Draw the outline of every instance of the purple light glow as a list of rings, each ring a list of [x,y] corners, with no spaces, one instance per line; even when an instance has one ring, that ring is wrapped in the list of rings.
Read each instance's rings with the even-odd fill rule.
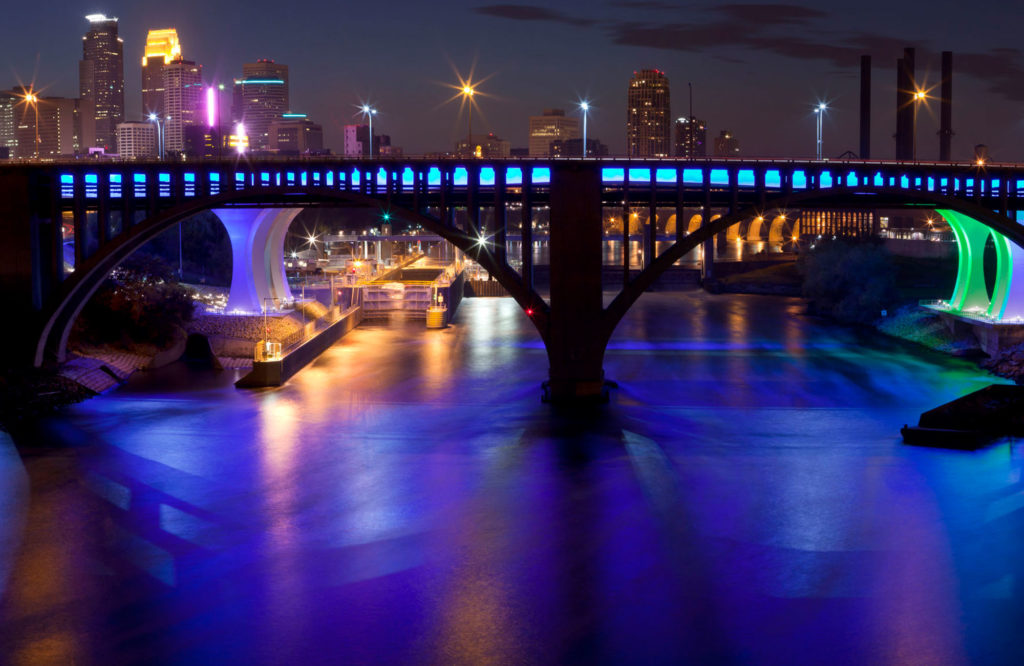
[[[213,86],[207,87],[206,96],[207,117],[208,127],[212,128],[216,126],[217,116],[217,94],[216,90]]]

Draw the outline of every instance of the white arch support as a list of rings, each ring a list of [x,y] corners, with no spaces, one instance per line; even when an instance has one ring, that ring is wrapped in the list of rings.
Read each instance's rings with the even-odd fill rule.
[[[284,258],[284,241],[289,227],[302,208],[279,208],[271,209],[249,208],[222,208],[212,210],[225,226],[231,243],[233,262],[231,286],[226,311],[261,312],[265,303],[277,305],[293,298],[286,278]]]

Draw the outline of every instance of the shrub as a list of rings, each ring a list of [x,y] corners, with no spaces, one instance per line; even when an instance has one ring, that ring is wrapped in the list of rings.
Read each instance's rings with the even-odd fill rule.
[[[895,301],[895,266],[891,256],[881,243],[875,240],[861,241],[846,239],[819,241],[813,248],[801,255],[798,268],[803,278],[803,292],[814,312],[833,317],[841,322],[867,324],[876,320],[882,311]]]
[[[134,344],[151,344],[161,347],[173,341],[176,330],[192,319],[194,306],[193,291],[173,281],[173,272],[167,263],[152,255],[136,253],[114,271],[84,307],[73,328],[73,341],[90,344],[110,344],[128,347]]]

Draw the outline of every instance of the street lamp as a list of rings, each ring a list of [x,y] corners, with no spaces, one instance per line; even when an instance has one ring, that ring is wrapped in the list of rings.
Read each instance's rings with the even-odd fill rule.
[[[578,104],[583,114],[583,130],[582,134],[583,144],[583,148],[582,153],[583,157],[587,157],[587,119],[590,106],[588,101],[584,100]]]
[[[920,90],[916,90],[913,96],[913,126],[912,131],[913,153],[913,160],[917,162],[916,148],[917,144],[916,139],[916,128],[919,103],[925,99],[926,99],[926,93]]]
[[[38,109],[39,97],[34,92],[30,91],[24,95],[24,101],[33,108],[35,119],[35,158],[38,159],[39,155],[39,126]]]
[[[817,130],[816,144],[817,160],[822,160],[823,150],[823,116],[828,106],[822,101],[815,109]]]
[[[161,118],[156,113],[149,113],[148,120],[155,123],[157,128],[158,157],[162,160],[164,156],[163,124]]]
[[[373,156],[373,140],[374,138],[372,128],[372,121],[373,117],[378,111],[367,104],[363,104],[360,109],[361,113],[369,120],[369,150],[368,154],[371,159]]]
[[[461,93],[465,100],[469,101],[468,115],[467,146],[471,154],[474,154],[475,152],[472,146],[472,134],[471,130],[472,126],[473,97],[476,91],[473,86],[469,84],[465,84],[462,88]]]

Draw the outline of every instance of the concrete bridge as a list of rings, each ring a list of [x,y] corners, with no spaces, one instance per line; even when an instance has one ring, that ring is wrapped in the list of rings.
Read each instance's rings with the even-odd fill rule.
[[[69,330],[80,310],[112,269],[147,241],[200,211],[213,210],[224,223],[231,240],[234,264],[229,309],[258,310],[267,299],[289,299],[282,245],[289,224],[301,209],[312,206],[371,207],[388,212],[393,224],[415,225],[452,243],[484,266],[515,299],[543,338],[549,357],[548,396],[554,400],[600,397],[604,393],[603,357],[608,339],[633,302],[671,265],[699,245],[710,260],[714,236],[734,231],[748,238],[786,237],[798,212],[926,207],[940,211],[954,229],[960,248],[960,271],[950,307],[1002,320],[1024,316],[1024,226],[1024,164],[885,163],[877,161],[568,159],[564,160],[249,160],[187,163],[84,162],[0,166],[0,283],[12,316],[28,324],[6,332],[9,355],[41,364],[63,360]],[[629,252],[623,252],[623,287],[606,308],[602,298],[602,242],[607,239],[603,223],[607,211],[617,211],[623,221],[642,211],[643,266],[630,266]],[[521,269],[509,264],[506,241],[511,233],[531,248],[537,212],[548,209],[551,275],[547,300],[535,290],[531,252],[523,252]],[[984,284],[982,253],[989,236],[997,243],[998,283],[991,296]],[[64,276],[62,252],[62,218],[70,216],[75,230],[75,271]],[[674,230],[671,245],[659,254],[654,251],[665,230]],[[630,223],[621,223],[621,240],[630,240]],[[711,261],[703,262],[706,276],[714,270]]]

